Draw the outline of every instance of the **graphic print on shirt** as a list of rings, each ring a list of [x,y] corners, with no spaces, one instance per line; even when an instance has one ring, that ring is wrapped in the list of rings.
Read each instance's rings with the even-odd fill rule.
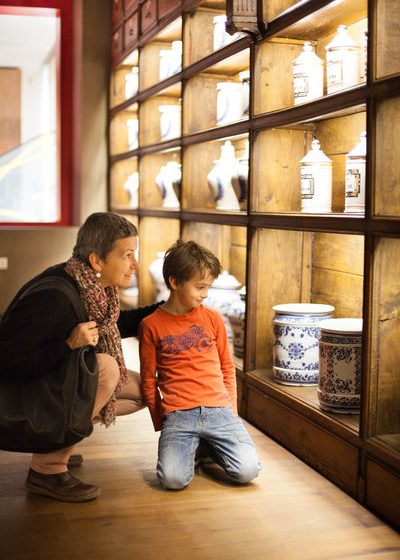
[[[206,352],[210,350],[212,346],[212,339],[208,334],[204,332],[204,326],[192,325],[186,332],[180,335],[169,335],[160,339],[160,353],[166,355],[178,355],[182,352],[194,348],[199,352]]]

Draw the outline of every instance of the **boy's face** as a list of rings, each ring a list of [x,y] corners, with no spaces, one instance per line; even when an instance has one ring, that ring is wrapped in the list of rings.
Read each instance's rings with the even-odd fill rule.
[[[208,296],[208,291],[215,279],[208,270],[204,272],[198,272],[190,279],[177,285],[173,277],[170,278],[170,282],[173,292],[174,300],[186,311],[199,307]]]

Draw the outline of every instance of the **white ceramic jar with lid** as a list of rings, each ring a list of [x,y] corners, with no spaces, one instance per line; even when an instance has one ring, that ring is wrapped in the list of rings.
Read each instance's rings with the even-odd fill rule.
[[[241,299],[238,291],[242,284],[232,275],[228,271],[224,270],[215,280],[209,290],[207,299],[206,299],[203,304],[218,311],[223,317],[229,340],[233,340],[233,333],[229,318],[230,309],[233,303]]]
[[[307,41],[304,44],[303,50],[297,58],[293,62],[293,80],[294,102],[295,105],[311,101],[323,96],[324,66],[323,60],[316,55],[311,42]]]
[[[361,133],[359,141],[353,149],[347,154],[346,161],[345,205],[345,212],[350,212],[363,213],[365,210],[365,193],[366,171],[366,152],[367,148],[366,141],[367,136],[365,132]]]
[[[337,33],[326,47],[327,73],[327,93],[330,94],[358,85],[360,81],[360,47],[351,37],[345,25],[340,25],[337,29]]]
[[[301,211],[311,213],[327,213],[331,212],[332,200],[332,160],[326,156],[320,147],[320,142],[316,139],[312,140],[311,148],[305,157],[300,160],[301,168]]]

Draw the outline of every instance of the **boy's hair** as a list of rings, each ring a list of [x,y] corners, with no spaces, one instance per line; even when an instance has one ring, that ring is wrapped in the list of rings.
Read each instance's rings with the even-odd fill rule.
[[[112,212],[98,212],[90,215],[79,229],[75,246],[73,250],[73,256],[78,258],[89,265],[89,258],[90,253],[94,252],[104,261],[113,248],[115,242],[120,239],[137,236],[138,232],[134,225],[122,216]]]
[[[170,275],[174,278],[177,284],[180,284],[191,279],[198,272],[205,274],[207,270],[216,279],[222,271],[222,267],[217,257],[209,250],[193,241],[184,241],[180,238],[176,243],[167,250],[165,255],[163,267],[163,274],[164,280],[168,288],[172,289],[169,281]]]

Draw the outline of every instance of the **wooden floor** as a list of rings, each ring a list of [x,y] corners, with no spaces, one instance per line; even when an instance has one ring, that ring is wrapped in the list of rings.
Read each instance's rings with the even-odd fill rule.
[[[83,504],[65,504],[43,497],[27,494],[24,485],[29,459],[28,455],[0,452],[0,560],[261,560],[389,560],[400,559],[400,535],[302,462],[253,427],[248,426],[259,452],[264,468],[254,483],[241,487],[234,487],[221,478],[199,472],[187,489],[177,492],[168,492],[160,489],[155,473],[158,434],[154,434],[148,412],[142,411],[136,414],[118,419],[117,425],[109,429],[97,428],[92,436],[81,445],[86,462],[74,472],[84,480],[101,485],[103,495],[95,501]]]

